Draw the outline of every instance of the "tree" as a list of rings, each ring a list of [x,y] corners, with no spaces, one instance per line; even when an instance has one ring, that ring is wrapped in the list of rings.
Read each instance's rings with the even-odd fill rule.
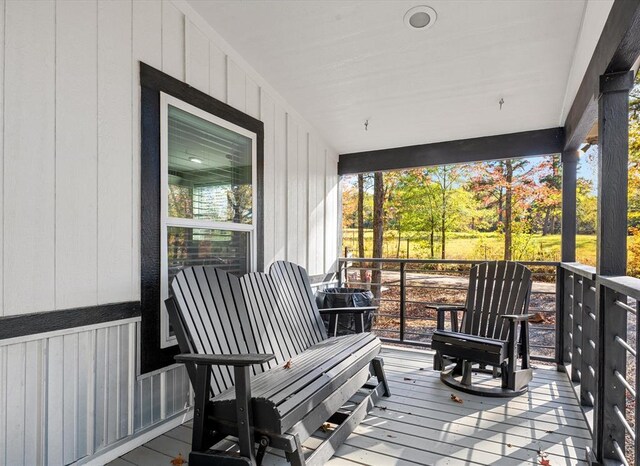
[[[431,182],[428,169],[414,169],[401,172],[395,179],[393,189],[388,195],[386,211],[394,216],[389,219],[388,225],[392,224],[398,231],[397,256],[399,256],[400,241],[403,234],[410,234],[412,238],[414,232],[430,232],[430,243],[431,257],[434,258],[434,232],[438,225],[439,209],[437,203],[438,194],[436,185]],[[387,176],[384,181],[388,186],[387,180]]]
[[[385,197],[384,174],[381,172],[374,172],[374,197],[373,220],[373,258],[382,258],[384,231],[384,203]],[[379,262],[373,267],[372,276],[372,291],[376,299],[380,299],[381,285],[381,267]]]
[[[496,228],[504,233],[504,260],[511,260],[513,251],[513,244],[514,222],[520,216],[523,221],[528,213],[527,209],[535,198],[536,182],[536,177],[541,171],[540,163],[533,163],[525,159],[510,159],[474,165],[475,171],[471,178],[470,187],[476,194],[478,198],[485,206],[495,208],[497,212],[497,221]]]
[[[560,170],[560,156],[553,156],[542,160],[540,164],[541,174],[539,184],[537,187],[536,207],[542,211],[542,226],[541,224],[542,235],[553,234],[557,232],[558,219],[561,213],[562,193],[561,187],[562,181]]]
[[[441,258],[446,259],[446,242],[447,220],[449,216],[449,210],[455,206],[450,204],[450,200],[453,194],[456,185],[461,175],[461,170],[460,166],[452,165],[444,165],[435,168],[432,172],[431,179],[438,185],[440,197],[440,222],[441,244]]]
[[[364,174],[358,174],[358,185],[357,208],[357,222],[358,244],[358,257],[362,258],[365,257],[364,236]],[[361,283],[366,283],[366,271],[362,263],[360,266],[360,279]]]
[[[597,214],[597,197],[593,192],[593,183],[589,180],[582,178],[577,179],[576,194],[577,234],[595,234],[596,230]]]

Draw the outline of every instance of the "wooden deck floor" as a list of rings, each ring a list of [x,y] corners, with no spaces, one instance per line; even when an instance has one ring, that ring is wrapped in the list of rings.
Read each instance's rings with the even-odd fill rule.
[[[529,393],[513,399],[494,399],[456,393],[463,401],[462,405],[451,400],[452,391],[439,380],[438,373],[432,370],[432,352],[386,347],[382,351],[393,396],[384,399],[369,414],[328,464],[332,466],[351,465],[414,465],[418,464],[477,465],[490,465],[539,464],[540,452],[545,452],[551,465],[584,464],[584,447],[590,443],[591,435],[567,378],[552,367],[538,366]],[[189,453],[191,430],[188,424],[174,429],[112,462],[112,466],[151,465],[169,465],[170,460],[180,453],[185,456]],[[269,465],[288,465],[283,457],[271,453],[262,464]],[[311,449],[318,440],[313,438],[306,443]]]

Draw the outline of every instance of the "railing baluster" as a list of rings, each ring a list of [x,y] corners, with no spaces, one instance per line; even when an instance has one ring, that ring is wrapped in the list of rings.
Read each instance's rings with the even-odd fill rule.
[[[404,341],[405,337],[405,322],[406,300],[406,269],[405,271],[406,264],[403,260],[400,264],[400,341]]]
[[[571,380],[578,383],[581,381],[582,361],[582,350],[583,344],[582,314],[583,310],[582,307],[583,292],[582,294],[583,281],[580,276],[575,273],[573,275],[573,296],[571,306],[573,318],[572,343]]]
[[[573,324],[571,316],[573,312],[573,301],[572,297],[573,293],[573,274],[565,270],[563,274],[562,319],[563,335],[562,360],[565,365],[573,362],[572,361],[573,339]]]
[[[581,370],[580,402],[584,406],[593,406],[593,400],[596,396],[596,381],[594,375],[594,369],[597,365],[595,347],[590,343],[596,341],[596,322],[591,317],[595,309],[595,294],[592,280],[584,278],[582,286],[582,306],[581,310],[582,322],[582,347]]]
[[[600,452],[599,457],[603,459],[618,459],[618,453],[616,446],[625,444],[625,428],[615,411],[615,407],[625,407],[626,399],[625,387],[620,382],[615,375],[616,370],[622,374],[626,374],[627,350],[616,342],[617,335],[625,341],[627,337],[627,312],[622,311],[616,304],[617,300],[625,302],[627,297],[599,283],[598,288],[599,301],[598,312],[599,336],[597,345],[600,350],[598,370],[598,395],[595,412],[594,439],[596,450]]]
[[[637,393],[640,389],[640,370],[638,367],[639,360],[636,354],[635,363],[635,389],[636,391],[634,407],[635,433],[635,438],[640,439],[640,404],[638,401]],[[640,327],[638,324],[638,320],[637,316],[640,315],[640,301],[636,295],[636,333],[635,337],[636,345],[636,353],[638,353],[638,349],[640,334]],[[634,446],[634,456],[636,465],[640,459],[640,443],[637,439]]]

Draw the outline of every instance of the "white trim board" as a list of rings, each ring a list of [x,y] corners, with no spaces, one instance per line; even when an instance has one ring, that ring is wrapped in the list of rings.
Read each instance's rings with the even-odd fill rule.
[[[180,425],[185,423],[193,418],[193,411],[189,409],[185,412],[180,413],[159,424],[128,437],[111,445],[105,449],[91,456],[82,458],[71,464],[76,465],[101,466],[112,461],[157,437]]]

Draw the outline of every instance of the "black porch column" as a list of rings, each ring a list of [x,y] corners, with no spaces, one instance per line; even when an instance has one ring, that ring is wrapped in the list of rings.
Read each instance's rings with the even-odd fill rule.
[[[627,226],[628,146],[628,110],[629,92],[633,85],[634,73],[629,71],[600,75],[598,111],[598,145],[599,149],[598,172],[598,214],[596,270],[598,275],[625,275],[627,262]],[[615,443],[624,450],[625,440],[625,429],[615,412],[615,407],[625,407],[625,388],[615,379],[614,371],[626,374],[626,350],[615,342],[617,335],[626,340],[627,330],[627,313],[615,309],[615,300],[620,298],[596,281],[597,363],[596,378],[597,382],[594,415],[593,451],[587,453],[587,459],[592,464],[603,465],[607,459],[617,459]]]
[[[633,87],[634,73],[630,71],[607,74],[600,77],[599,119],[598,144],[599,153],[598,168],[598,214],[597,237],[597,275],[625,275],[627,262],[627,195],[628,173],[628,113],[629,91]]]
[[[577,164],[579,159],[579,155],[578,151],[570,150],[562,153],[561,159],[562,165],[562,219],[561,242],[561,262],[575,262],[577,224],[576,219],[576,190]]]

